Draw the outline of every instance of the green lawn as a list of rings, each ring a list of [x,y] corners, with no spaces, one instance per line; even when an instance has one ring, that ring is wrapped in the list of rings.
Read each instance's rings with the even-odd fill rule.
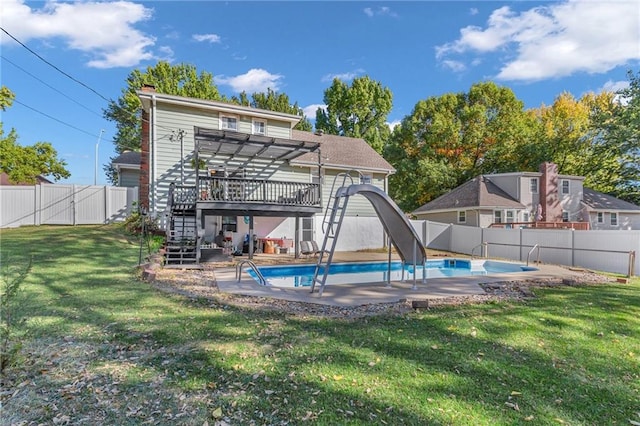
[[[10,369],[2,388],[2,417],[7,424],[216,424],[219,420],[231,425],[326,424],[494,425],[498,424],[567,425],[629,425],[640,421],[640,279],[629,284],[535,289],[537,297],[531,301],[446,307],[399,316],[382,316],[351,320],[290,315],[286,313],[230,307],[219,301],[189,299],[165,294],[134,278],[139,251],[137,240],[126,237],[118,227],[44,227],[2,230],[0,234],[4,266],[21,266],[33,255],[33,268],[20,293],[21,312],[27,320],[17,330],[24,342],[18,365]]]

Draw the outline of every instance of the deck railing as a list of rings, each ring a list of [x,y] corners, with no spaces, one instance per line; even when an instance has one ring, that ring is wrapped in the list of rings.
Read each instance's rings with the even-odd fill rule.
[[[221,202],[254,203],[306,206],[321,206],[320,193],[320,185],[313,183],[291,182],[257,179],[214,177],[200,177],[197,191],[198,201],[207,202]]]

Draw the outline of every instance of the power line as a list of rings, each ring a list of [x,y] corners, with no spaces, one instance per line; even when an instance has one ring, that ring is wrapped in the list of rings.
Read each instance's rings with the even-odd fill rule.
[[[16,99],[13,99],[13,102],[23,106],[50,119],[80,132],[93,137],[97,137],[98,135],[89,132],[56,118],[43,112],[21,102]]]
[[[42,61],[70,79],[86,88],[107,102],[111,102],[110,100],[89,86],[67,73],[45,59],[16,38],[2,27],[0,27],[1,30],[11,38],[23,47]]]
[[[100,117],[102,117],[102,115],[90,109],[81,103],[75,100],[61,91],[50,85],[44,81],[18,65],[13,62],[4,56],[0,55],[1,58],[12,65],[41,83],[65,97],[91,113]]]

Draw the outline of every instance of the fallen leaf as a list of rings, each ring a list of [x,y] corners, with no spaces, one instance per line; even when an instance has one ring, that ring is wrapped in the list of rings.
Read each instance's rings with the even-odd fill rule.
[[[218,419],[222,417],[222,411],[221,407],[219,407],[217,408],[211,412],[211,416],[215,419]]]

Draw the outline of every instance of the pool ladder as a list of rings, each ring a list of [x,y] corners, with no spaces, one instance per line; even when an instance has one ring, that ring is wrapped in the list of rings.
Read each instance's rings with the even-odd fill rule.
[[[238,262],[236,266],[236,279],[238,282],[241,280],[242,270],[242,266],[246,264],[248,264],[255,273],[259,280],[260,284],[265,285],[266,285],[266,281],[265,279],[254,262],[250,260],[243,260],[239,262]]]

